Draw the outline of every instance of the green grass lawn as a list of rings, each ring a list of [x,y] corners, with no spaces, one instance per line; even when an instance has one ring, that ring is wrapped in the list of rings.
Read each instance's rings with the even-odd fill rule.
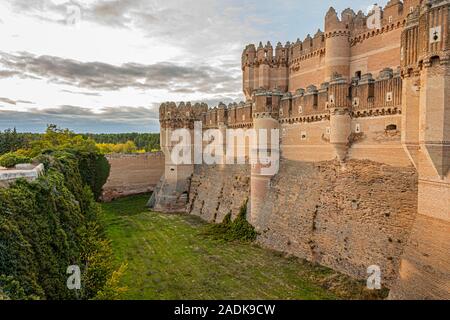
[[[108,236],[111,240],[118,265],[124,262],[128,263],[128,268],[122,280],[122,285],[129,287],[124,299],[295,299],[362,299],[377,298],[376,293],[365,290],[363,284],[352,280],[327,268],[316,266],[296,258],[290,257],[247,243],[221,241],[202,233],[206,225],[196,217],[185,215],[169,215],[150,212],[145,206],[149,196],[143,195],[120,199],[108,204],[102,204]]]

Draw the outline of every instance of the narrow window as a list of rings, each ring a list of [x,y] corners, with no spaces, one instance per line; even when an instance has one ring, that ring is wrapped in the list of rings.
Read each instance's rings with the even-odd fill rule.
[[[393,96],[392,92],[388,92],[386,96],[386,101],[388,102],[392,102],[393,98]]]
[[[393,124],[389,124],[391,125],[386,126],[386,131],[396,131],[397,129],[397,125]]]
[[[334,102],[334,95],[330,95],[329,98],[330,105],[331,104],[335,103]]]
[[[429,40],[430,38],[430,43],[434,43],[442,41],[441,40],[441,26],[437,26],[439,27],[430,28],[430,35]]]
[[[301,134],[301,140],[303,140],[303,141],[307,139],[307,135],[306,131],[302,131]]]

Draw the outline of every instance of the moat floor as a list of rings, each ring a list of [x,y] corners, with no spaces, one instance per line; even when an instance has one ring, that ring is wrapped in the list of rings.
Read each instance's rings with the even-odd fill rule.
[[[118,264],[125,262],[129,264],[121,283],[129,288],[124,298],[129,299],[256,299],[364,299],[377,298],[372,291],[365,290],[363,283],[354,281],[327,268],[315,266],[294,257],[285,257],[281,254],[261,248],[252,244],[220,241],[201,234],[205,224],[197,218],[186,215],[167,215],[150,212],[144,207],[149,197],[144,195],[125,198],[108,204],[102,204],[107,228],[107,235],[111,240]]]

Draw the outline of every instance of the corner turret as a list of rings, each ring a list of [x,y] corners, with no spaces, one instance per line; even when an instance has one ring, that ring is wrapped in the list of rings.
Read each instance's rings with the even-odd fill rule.
[[[350,82],[350,31],[351,24],[355,15],[353,11],[345,10],[342,14],[342,22],[338,17],[336,11],[331,6],[325,18],[325,46],[326,50],[325,55],[325,81],[330,81],[335,73],[340,74],[346,81]]]

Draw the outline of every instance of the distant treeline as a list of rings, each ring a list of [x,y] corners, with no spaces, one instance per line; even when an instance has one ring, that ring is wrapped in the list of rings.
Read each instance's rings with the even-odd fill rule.
[[[0,133],[0,154],[2,154],[10,152],[14,152],[20,149],[25,149],[30,147],[32,141],[38,140],[43,134],[25,133],[19,133],[14,129],[8,129]]]
[[[83,134],[82,136],[93,139],[96,143],[103,144],[124,144],[130,141],[134,143],[138,149],[144,150],[148,152],[158,150],[160,150],[160,135],[152,133],[123,133],[119,134]]]
[[[126,144],[131,141],[133,142],[137,149],[148,152],[160,150],[160,138],[159,134],[145,133],[124,133],[120,134],[81,134],[85,138],[90,138],[99,144]],[[14,129],[8,129],[0,133],[0,155],[9,152],[14,152],[20,149],[29,149],[33,141],[36,141],[42,138],[43,134],[33,133],[19,133]]]

